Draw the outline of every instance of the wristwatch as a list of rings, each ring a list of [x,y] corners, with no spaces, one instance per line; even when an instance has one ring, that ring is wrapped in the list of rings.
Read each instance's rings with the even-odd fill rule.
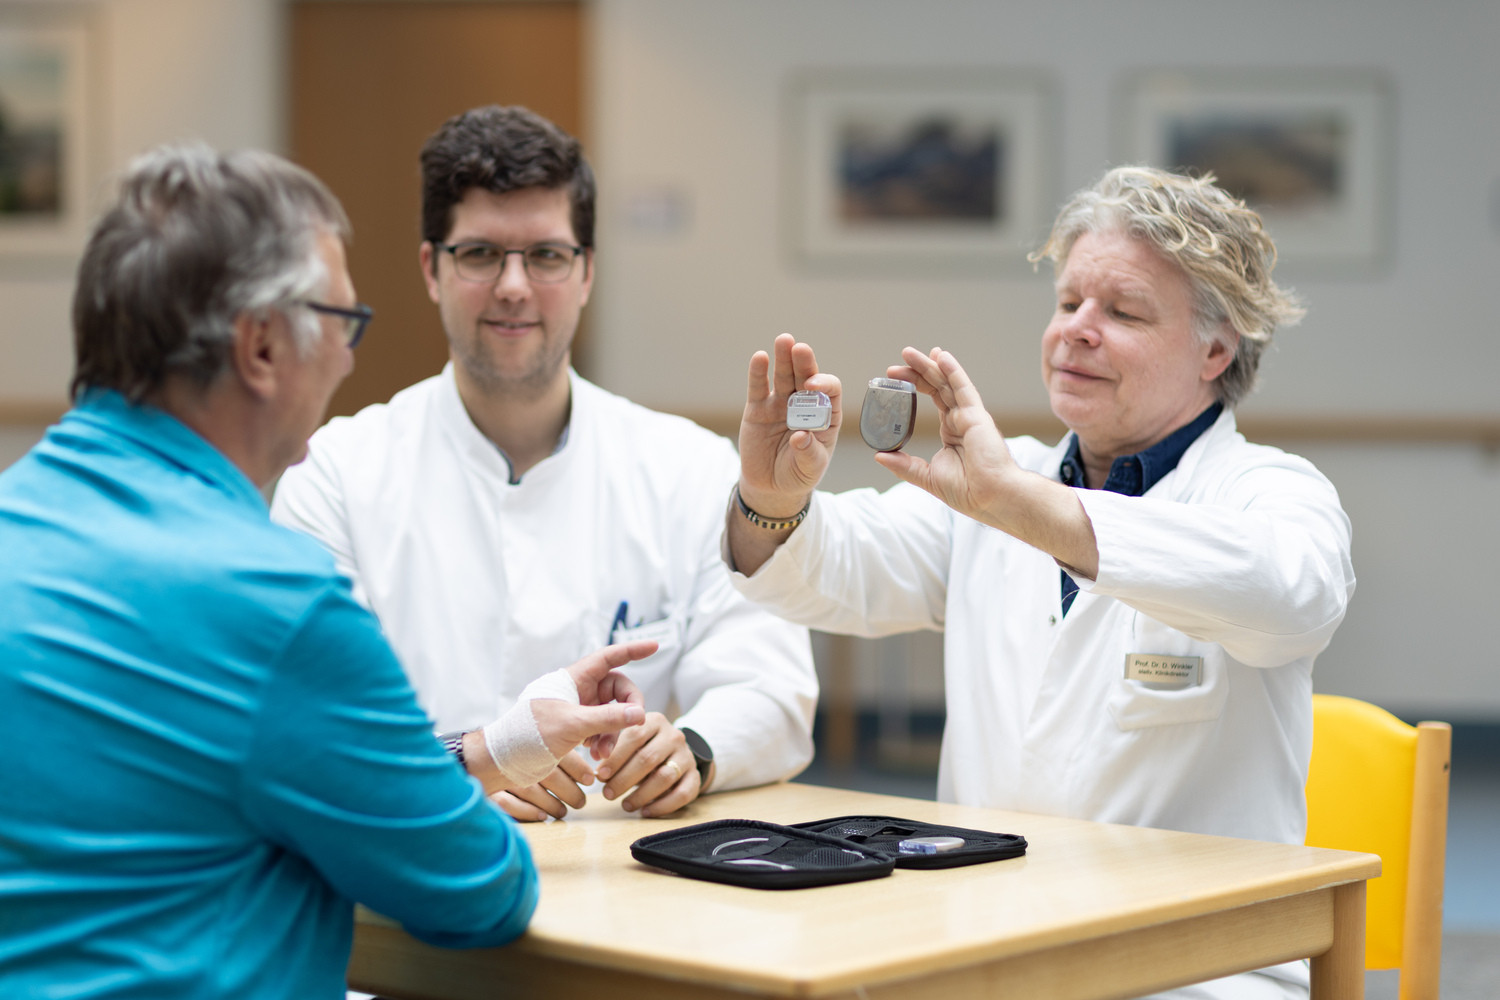
[[[466,763],[463,744],[466,731],[455,731],[443,734],[437,737],[446,752],[455,757],[460,766],[466,768]]]
[[[687,728],[681,728],[688,749],[692,753],[700,780],[700,791],[706,787],[714,758],[712,750],[704,738],[694,730]]]

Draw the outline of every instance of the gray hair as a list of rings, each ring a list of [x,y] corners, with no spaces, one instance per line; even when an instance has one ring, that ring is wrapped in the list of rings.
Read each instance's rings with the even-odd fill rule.
[[[1112,231],[1142,240],[1186,275],[1194,301],[1194,331],[1204,344],[1225,337],[1231,329],[1240,336],[1233,360],[1215,382],[1218,399],[1231,409],[1254,388],[1260,358],[1278,325],[1293,325],[1306,314],[1293,293],[1277,286],[1271,278],[1278,254],[1257,213],[1219,187],[1211,173],[1195,178],[1143,166],[1122,166],[1109,171],[1092,187],[1078,192],[1062,209],[1045,244],[1028,257],[1034,264],[1045,258],[1061,268],[1077,240],[1086,233]]]
[[[75,368],[70,390],[75,399],[87,387],[113,388],[135,402],[156,393],[171,374],[206,388],[227,368],[236,317],[276,309],[286,314],[299,350],[311,351],[320,327],[310,310],[289,308],[297,300],[321,294],[330,278],[317,250],[317,237],[325,232],[347,240],[350,225],[336,198],[310,173],[273,154],[257,151],[218,153],[200,143],[159,147],[133,160],[121,179],[116,199],[95,224],[80,263],[73,305]]]

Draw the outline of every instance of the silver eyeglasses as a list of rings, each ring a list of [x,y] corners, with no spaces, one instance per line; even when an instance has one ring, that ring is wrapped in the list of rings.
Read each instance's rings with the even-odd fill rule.
[[[470,282],[494,284],[503,272],[506,261],[511,254],[521,255],[525,273],[532,282],[547,284],[562,282],[571,275],[576,260],[586,249],[581,246],[552,242],[539,242],[521,249],[508,249],[484,242],[467,242],[455,244],[433,243],[436,247],[452,255],[458,276]]]

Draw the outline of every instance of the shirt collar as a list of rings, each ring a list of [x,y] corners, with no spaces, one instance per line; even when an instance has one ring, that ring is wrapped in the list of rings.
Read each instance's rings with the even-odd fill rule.
[[[101,431],[130,441],[141,450],[152,453],[238,500],[265,511],[266,502],[260,491],[232,461],[207,440],[166,411],[146,403],[133,403],[114,389],[92,388],[85,391],[65,419],[82,421]]]
[[[445,420],[457,434],[461,446],[483,463],[483,467],[497,475],[502,475],[509,485],[519,485],[523,477],[516,476],[510,456],[497,444],[483,433],[474,422],[458,390],[455,364],[451,360],[446,362],[441,374],[442,388],[439,392],[440,404],[446,412]],[[562,453],[571,438],[573,407],[577,397],[580,377],[569,367],[570,405],[569,416],[554,447],[547,457],[552,458]],[[527,476],[536,470],[534,466]]]
[[[1157,443],[1135,454],[1114,458],[1102,489],[1128,496],[1142,496],[1176,467],[1187,450],[1218,418],[1224,408],[1221,402],[1215,402],[1190,423],[1176,430]],[[1060,478],[1064,484],[1079,488],[1085,488],[1084,472],[1079,439],[1074,433],[1061,463]]]
[[[580,378],[570,366],[568,371],[569,379],[569,413],[558,439],[548,458],[554,457],[560,454],[568,443],[572,428],[573,407],[577,397],[577,384]],[[497,445],[490,443],[505,461],[509,474],[508,481],[510,485],[519,485],[522,477],[516,475],[511,457]]]

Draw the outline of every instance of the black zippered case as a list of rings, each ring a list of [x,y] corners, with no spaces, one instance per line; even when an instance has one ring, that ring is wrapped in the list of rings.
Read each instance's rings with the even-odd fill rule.
[[[1028,846],[1024,837],[885,816],[847,816],[790,825],[732,818],[702,823],[640,838],[631,845],[632,857],[644,864],[690,877],[753,888],[772,889],[802,888],[885,877],[897,867],[920,869],[955,867],[1021,856]],[[907,843],[924,838],[958,838],[961,846],[945,842],[942,850]]]

